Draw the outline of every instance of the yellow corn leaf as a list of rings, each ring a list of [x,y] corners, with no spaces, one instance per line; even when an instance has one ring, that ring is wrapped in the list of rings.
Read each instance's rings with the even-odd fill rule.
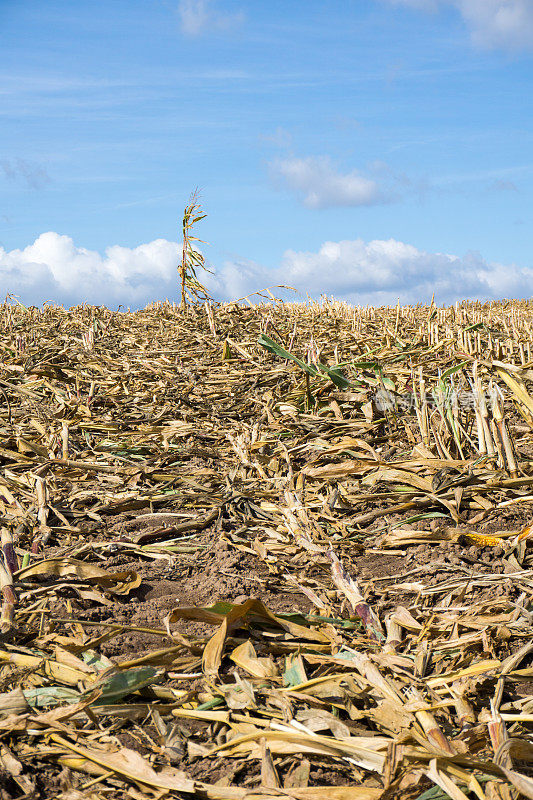
[[[102,768],[108,771],[113,772],[129,780],[155,788],[167,789],[190,794],[195,794],[195,785],[193,781],[187,778],[180,771],[166,769],[164,773],[157,773],[144,758],[135,751],[128,748],[122,747],[114,752],[110,752],[79,746],[56,734],[51,734],[51,740]]]
[[[66,684],[76,686],[80,681],[85,682],[92,679],[86,673],[67,665],[59,663],[53,660],[31,655],[24,653],[19,653],[0,650],[0,660],[14,664],[18,667],[31,668],[53,679]]]
[[[515,396],[528,410],[533,415],[533,399],[526,390],[524,385],[514,377],[506,370],[496,365],[496,370],[503,381],[504,381]]]
[[[427,678],[427,685],[433,688],[445,684],[450,683],[461,678],[466,678],[475,676],[497,669],[501,664],[500,660],[494,659],[479,662],[469,667],[433,677]]]
[[[362,483],[366,485],[374,485],[379,481],[406,484],[414,487],[431,494],[433,490],[431,481],[421,477],[415,473],[405,470],[383,467],[368,475],[363,478]]]
[[[50,575],[59,577],[66,576],[73,577],[90,584],[96,584],[117,594],[126,594],[133,589],[139,587],[142,578],[134,571],[114,573],[110,573],[103,569],[92,564],[67,558],[62,559],[49,559],[41,561],[17,571],[16,576],[19,581],[23,581],[29,578],[44,575]]]
[[[259,658],[252,644],[248,640],[237,647],[230,655],[230,659],[240,667],[247,671],[251,675],[258,678],[279,677],[279,671],[272,658]]]
[[[384,767],[386,750],[391,740],[384,737],[352,737],[341,739],[315,734],[301,732],[295,729],[293,733],[291,730],[276,731],[272,730],[258,730],[253,733],[236,738],[214,748],[210,753],[228,756],[249,756],[255,758],[261,758],[261,751],[260,740],[264,736],[271,752],[278,754],[297,754],[303,752],[334,756],[342,756],[350,758],[355,764],[364,768],[381,773]]]

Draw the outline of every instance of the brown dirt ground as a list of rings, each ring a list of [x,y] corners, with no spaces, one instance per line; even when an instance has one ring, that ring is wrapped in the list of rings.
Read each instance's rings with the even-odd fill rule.
[[[259,598],[271,611],[313,613],[310,601],[298,591],[291,592],[272,575],[259,557],[233,549],[214,526],[195,540],[200,547],[196,553],[180,555],[171,566],[164,560],[133,559],[128,555],[118,553],[104,563],[107,569],[136,570],[143,578],[140,587],[123,600],[115,600],[111,605],[98,607],[77,599],[72,600],[74,614],[79,620],[163,629],[162,620],[175,606],[208,606],[218,601],[241,602],[249,598]],[[416,594],[389,592],[399,580],[421,580],[430,586],[461,575],[468,578],[510,569],[501,548],[473,546],[443,542],[404,547],[401,552],[376,552],[375,547],[347,546],[342,550],[345,562],[359,578],[370,603],[379,600],[384,609],[412,603]],[[259,785],[259,767],[258,762],[226,758],[210,759],[190,757],[185,746],[182,757],[175,765],[197,780],[213,783],[218,781],[252,787]],[[157,648],[171,645],[170,638],[136,631],[125,631],[99,647],[101,652],[116,661],[123,661]],[[350,785],[357,781],[357,769],[340,766],[332,760],[313,758],[308,785]],[[529,522],[529,509],[523,507],[519,510],[503,510],[479,526],[479,534],[505,530],[516,531]],[[149,724],[144,724],[138,735],[130,731],[116,732],[123,745],[145,754],[150,752],[150,745],[143,737],[157,734]],[[200,744],[213,732],[194,719],[179,722],[184,741],[190,737]],[[174,624],[174,629],[193,636],[207,636],[215,630],[207,625],[183,620]],[[479,591],[477,599],[492,598],[495,602],[508,591],[503,582],[501,586]],[[294,760],[277,758],[276,766],[283,781]],[[516,691],[525,695],[531,694],[531,682],[525,681]],[[121,529],[124,517],[109,521],[110,528]],[[430,785],[423,780],[416,787],[415,798]],[[413,529],[427,529],[427,521],[409,525]],[[96,624],[93,631],[96,636],[106,630]],[[51,777],[47,790],[60,779]],[[440,528],[440,522],[432,525],[435,531]],[[513,651],[521,645],[514,642]]]

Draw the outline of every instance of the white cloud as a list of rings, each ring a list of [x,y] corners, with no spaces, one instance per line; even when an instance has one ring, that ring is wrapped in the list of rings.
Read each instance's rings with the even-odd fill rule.
[[[470,29],[473,41],[476,45],[491,48],[501,47],[511,49],[533,48],[533,0],[386,0],[387,2],[432,11],[447,5],[457,8]]]
[[[3,293],[13,293],[21,297],[22,301],[37,304],[49,300],[69,305],[84,302],[113,306],[120,304],[137,306],[146,304],[150,299],[175,295],[176,267],[178,256],[177,244],[160,239],[136,248],[127,248],[116,245],[108,248],[104,256],[97,252],[76,246],[71,238],[54,232],[47,232],[38,237],[34,243],[21,250],[6,251],[0,248],[0,288]]]
[[[267,287],[283,284],[293,286],[298,292],[297,297],[331,295],[355,304],[394,304],[399,296],[401,303],[427,302],[435,291],[436,301],[450,303],[464,298],[495,299],[506,297],[527,297],[533,295],[533,269],[488,262],[473,252],[463,257],[422,251],[411,245],[391,239],[367,242],[356,239],[337,242],[325,242],[318,251],[286,251],[278,269],[268,269],[252,261],[227,262],[213,275],[207,274],[199,276],[216,299],[227,300],[239,298]],[[132,248],[115,245],[107,249],[104,254],[76,246],[70,237],[48,231],[26,248],[7,251],[0,248],[0,293],[14,293],[26,304],[40,304],[47,299],[68,306],[84,302],[138,308],[154,300],[178,299],[176,268],[179,250],[178,243],[160,239]]]
[[[531,0],[455,0],[464,18],[471,27],[473,40],[477,44],[490,47],[529,48],[533,47],[533,4]]]
[[[218,10],[213,4],[212,0],[180,0],[178,4],[178,13],[181,29],[184,34],[192,36],[196,36],[211,31],[219,31],[229,29],[241,23],[243,19],[242,13],[225,13]]]
[[[413,181],[405,175],[392,169],[389,165],[381,161],[375,161],[367,166],[368,175],[363,175],[358,169],[342,173],[329,156],[322,156],[277,158],[270,163],[270,172],[275,183],[286,188],[294,193],[306,207],[316,209],[342,207],[370,206],[376,204],[392,202],[407,194],[423,195],[429,188],[423,180]]]
[[[286,283],[307,291],[311,295],[330,294],[356,304],[371,304],[376,305],[394,303],[399,296],[402,303],[428,302],[434,291],[437,302],[451,302],[464,298],[494,299],[505,297],[523,297],[533,294],[533,269],[523,268],[514,265],[506,266],[485,261],[479,254],[471,253],[463,257],[422,251],[411,245],[392,239],[367,242],[359,239],[324,243],[318,252],[287,251],[280,273]]]
[[[304,205],[310,208],[325,208],[345,206],[361,206],[372,205],[385,200],[376,181],[362,176],[356,169],[346,173],[339,172],[328,156],[278,159],[271,163],[272,176],[283,183],[301,199]]]

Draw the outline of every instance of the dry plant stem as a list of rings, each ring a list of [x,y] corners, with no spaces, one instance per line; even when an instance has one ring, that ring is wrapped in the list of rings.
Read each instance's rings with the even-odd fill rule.
[[[429,424],[429,418],[426,391],[426,384],[423,376],[422,367],[419,370],[419,381],[420,403],[420,417],[419,421],[422,438],[423,443],[427,446],[430,447]]]
[[[68,460],[69,454],[69,428],[67,424],[63,423],[61,431],[62,456],[62,460]]]
[[[37,517],[41,527],[46,527],[48,515],[47,496],[47,486],[45,478],[37,476],[35,480],[35,485],[37,508]]]
[[[492,406],[492,414],[497,433],[498,439],[501,444],[502,453],[502,457],[512,478],[517,478],[519,473],[516,461],[514,448],[509,433],[503,413],[503,406],[500,394],[495,392],[493,395]]]
[[[381,624],[379,618],[374,611],[364,599],[356,580],[346,572],[341,562],[333,552],[329,551],[328,555],[332,563],[332,576],[334,584],[345,594],[354,611],[362,620],[370,635],[377,640],[383,639],[383,633]]]
[[[383,650],[388,653],[395,653],[400,644],[402,639],[402,631],[401,627],[396,620],[392,618],[392,615],[388,615],[385,619],[386,637],[386,641]]]
[[[95,796],[172,794],[221,800],[285,794],[299,800],[412,800],[428,791],[427,778],[454,800],[511,800],[530,791],[531,780],[521,765],[531,759],[531,610],[533,551],[531,521],[533,370],[527,345],[533,334],[533,303],[520,301],[435,307],[354,308],[336,301],[251,305],[196,302],[191,282],[187,315],[170,302],[129,314],[83,306],[75,309],[0,307],[1,380],[11,404],[0,402],[0,515],[2,519],[0,687],[1,759],[12,795],[56,795],[68,765]],[[55,550],[18,568],[17,558],[32,545],[53,534]],[[394,402],[394,411],[384,415],[375,398],[379,391]],[[37,750],[40,783],[31,767]],[[498,389],[483,407],[491,381]]]
[[[13,587],[13,579],[12,574],[8,571],[4,565],[0,563],[0,590],[2,598],[2,603],[0,619],[0,633],[4,634],[11,630],[13,625],[14,611],[17,600]]]
[[[12,574],[16,572],[19,568],[17,555],[16,555],[13,544],[13,533],[8,529],[2,526],[1,533],[1,542],[5,565],[7,570]]]
[[[186,294],[185,290],[187,270],[188,240],[186,232],[185,221],[183,227],[184,231],[183,232],[182,259],[179,268],[181,298],[181,309],[185,311],[186,305]]]
[[[202,241],[191,234],[195,225],[207,216],[202,213],[201,206],[198,201],[199,195],[196,189],[190,196],[189,202],[184,211],[182,223],[182,234],[183,238],[181,262],[178,267],[181,299],[180,308],[183,312],[187,306],[187,293],[196,300],[209,300],[208,293],[205,287],[199,282],[196,272],[197,268],[206,269],[204,257],[201,252],[197,251],[194,243]]]
[[[500,437],[498,428],[494,419],[490,419],[490,426],[492,437],[492,439],[495,444],[497,455],[497,466],[502,469],[506,469],[506,464],[505,455],[502,442]]]
[[[470,703],[463,697],[459,696],[455,701],[455,706],[458,722],[462,730],[466,729],[475,724],[476,720],[474,709]]]
[[[483,452],[487,454],[490,460],[494,458],[496,451],[490,428],[490,418],[481,381],[477,375],[477,362],[475,362],[476,369],[475,376],[475,393],[474,398],[476,405],[477,413],[481,421],[483,440]]]
[[[415,715],[428,739],[433,745],[444,753],[449,756],[456,753],[437,723],[433,714],[426,710],[415,711]],[[423,705],[424,703],[424,697],[418,689],[411,687],[409,693],[411,700],[416,701]]]

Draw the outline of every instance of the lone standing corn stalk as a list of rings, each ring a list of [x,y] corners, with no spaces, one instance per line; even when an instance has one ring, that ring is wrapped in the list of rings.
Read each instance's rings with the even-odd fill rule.
[[[178,265],[178,270],[181,289],[181,301],[180,306],[183,311],[187,305],[187,295],[196,300],[208,300],[208,291],[198,280],[196,270],[199,267],[207,271],[203,254],[195,249],[193,242],[204,242],[190,233],[194,225],[206,217],[202,210],[197,189],[189,197],[189,203],[184,210],[182,226],[183,234],[183,243],[181,264]]]

